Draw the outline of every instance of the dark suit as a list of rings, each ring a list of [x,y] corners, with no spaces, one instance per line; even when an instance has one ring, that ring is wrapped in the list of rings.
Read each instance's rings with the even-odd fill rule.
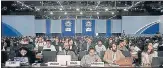
[[[77,46],[76,45],[72,45],[72,49],[69,50],[73,51],[76,55],[77,53]]]
[[[94,48],[95,46],[93,43],[89,44],[88,45],[85,41],[81,46],[80,49],[81,47],[80,51],[88,51],[90,47],[91,48]],[[89,46],[89,47],[86,46],[90,45]]]
[[[24,56],[21,55],[19,51],[16,56],[17,57],[28,57],[29,63],[34,63],[36,58],[35,59],[35,55],[34,52],[28,50],[26,55]]]
[[[62,45],[59,41],[58,44],[54,41],[52,44],[55,46],[57,52],[59,52],[59,47],[61,46],[62,49],[64,47]]]

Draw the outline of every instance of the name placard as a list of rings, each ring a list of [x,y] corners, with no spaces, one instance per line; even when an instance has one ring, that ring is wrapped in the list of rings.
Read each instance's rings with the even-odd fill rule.
[[[80,66],[80,61],[71,61],[67,62],[67,65],[70,66]]]
[[[6,61],[5,66],[8,67],[19,67],[20,65],[20,61]]]
[[[91,67],[104,67],[104,62],[93,62],[92,64],[91,62]]]
[[[58,62],[48,62],[48,64],[47,62],[48,66],[59,67],[62,65]]]
[[[57,55],[57,63],[58,61],[61,65],[62,66],[66,66],[67,64],[67,62],[71,61],[71,56],[69,55]]]

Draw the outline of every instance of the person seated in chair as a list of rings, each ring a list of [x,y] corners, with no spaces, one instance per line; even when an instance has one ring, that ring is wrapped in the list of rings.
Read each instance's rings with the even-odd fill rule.
[[[95,54],[95,49],[94,48],[90,48],[89,50],[89,54],[84,56],[83,57],[81,60],[81,66],[84,66],[82,67],[86,66],[90,66],[92,64],[90,63],[97,62],[101,62],[101,60],[99,56]]]
[[[95,47],[96,51],[99,56],[101,55],[100,52],[102,51],[106,51],[106,47],[103,45],[101,40],[99,40],[97,45]]]
[[[105,52],[103,60],[108,63],[111,64],[118,64],[116,62],[120,60],[121,59],[125,58],[125,57],[120,50],[117,49],[117,46],[114,42],[111,47],[111,50],[108,50]]]
[[[54,45],[51,45],[51,41],[49,40],[48,39],[45,45],[44,44],[43,50],[48,49],[50,49],[52,51],[56,51],[56,49]]]
[[[142,59],[141,63],[142,61],[142,66],[150,66],[152,62],[152,58],[154,57],[158,57],[158,53],[155,51],[154,50],[152,45],[154,45],[152,43],[148,43],[148,45],[144,51],[143,51],[141,55],[142,55]]]
[[[17,53],[16,57],[27,57],[29,61],[29,63],[34,63],[35,61],[35,55],[25,47],[21,47],[19,50],[18,55]]]
[[[120,40],[120,43],[118,47],[118,50],[124,51],[128,51],[128,50],[124,44],[124,41],[122,40]]]
[[[68,42],[64,42],[64,46],[62,51],[58,52],[58,55],[70,55],[72,60],[73,61],[77,61],[78,58],[77,58],[76,54],[72,51],[70,50]]]
[[[71,38],[68,43],[69,43],[69,47],[71,51],[73,51],[76,55],[77,53],[77,46],[75,45],[73,40]]]

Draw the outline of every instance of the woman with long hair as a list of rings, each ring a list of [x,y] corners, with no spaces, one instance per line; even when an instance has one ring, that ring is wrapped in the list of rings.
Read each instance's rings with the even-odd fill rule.
[[[151,66],[153,56],[154,57],[158,57],[158,54],[155,50],[154,52],[153,45],[152,43],[148,43],[147,47],[146,48],[142,53],[141,56],[142,54],[142,66]]]

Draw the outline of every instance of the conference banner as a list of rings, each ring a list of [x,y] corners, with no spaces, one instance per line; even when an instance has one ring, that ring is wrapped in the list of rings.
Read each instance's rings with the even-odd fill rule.
[[[75,20],[62,20],[61,22],[62,26],[61,24],[62,30],[62,36],[75,36]]]
[[[106,37],[110,37],[111,35],[111,20],[106,20]]]
[[[46,19],[46,36],[51,36],[51,20],[50,19]]]
[[[82,20],[82,34],[85,36],[94,36],[95,34],[95,20]]]

